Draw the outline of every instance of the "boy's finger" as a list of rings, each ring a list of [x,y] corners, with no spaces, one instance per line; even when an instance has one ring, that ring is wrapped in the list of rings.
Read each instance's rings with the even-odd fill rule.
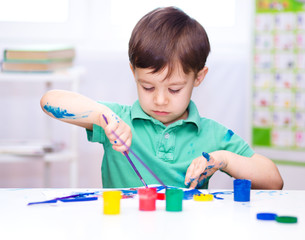
[[[193,179],[193,181],[191,183],[189,188],[191,189],[195,189],[198,183],[198,178],[197,178]]]
[[[190,187],[195,186],[197,185],[199,176],[200,176],[200,174],[198,175],[199,174],[195,171],[193,171],[187,179],[186,177],[185,184],[186,185],[188,185],[186,186],[190,185]]]
[[[131,145],[131,138],[132,140],[131,136],[127,135],[121,135],[123,136],[118,136],[118,138],[117,138],[113,141],[113,145],[114,144],[118,146],[125,146],[126,148],[126,149],[130,147]]]
[[[208,169],[202,174],[205,174],[206,177],[208,177],[214,174],[218,169],[214,168],[210,168],[212,169]]]
[[[199,159],[195,159],[197,160],[193,161],[187,170],[185,180],[185,185],[189,185],[192,181],[192,179],[198,179],[201,174],[205,169],[206,164],[205,161],[203,162]]]
[[[104,130],[107,137],[110,141],[112,141],[116,140],[116,137],[113,133],[114,130],[113,129],[110,125],[107,125]]]
[[[204,185],[207,179],[207,176],[203,174],[202,174],[199,179],[198,182],[197,186],[200,187]]]
[[[188,185],[190,182],[190,178],[193,172],[194,165],[193,167],[193,165],[195,164],[191,163],[192,164],[188,167],[185,178],[185,185]]]
[[[190,187],[191,189],[196,188],[197,184],[198,186],[199,179],[201,175],[203,170],[202,170],[200,166],[196,166],[194,171],[193,174],[190,179],[191,181]]]
[[[118,146],[114,145],[112,145],[112,148],[116,151],[123,153],[124,152],[129,150],[123,145]]]
[[[132,142],[131,138],[128,138],[125,143],[129,148],[131,146],[131,142]]]

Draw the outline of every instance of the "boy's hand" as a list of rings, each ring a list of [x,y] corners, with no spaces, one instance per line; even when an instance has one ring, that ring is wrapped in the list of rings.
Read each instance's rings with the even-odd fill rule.
[[[227,165],[221,160],[216,160],[212,155],[218,152],[212,152],[214,153],[210,154],[205,153],[205,157],[203,156],[198,157],[192,161],[192,162],[188,168],[186,174],[185,181],[185,185],[192,189],[202,186],[205,182],[207,178],[213,174],[218,170],[223,168]]]
[[[109,140],[112,144],[112,148],[117,151],[120,152],[128,151],[128,148],[114,135],[116,134],[129,148],[131,145],[132,137],[132,133],[130,128],[128,124],[127,124],[114,113],[110,112],[109,114],[104,114],[107,120],[108,124],[105,124],[105,120],[102,113],[100,117],[101,125],[104,129],[105,133]],[[115,134],[112,133],[115,132]]]

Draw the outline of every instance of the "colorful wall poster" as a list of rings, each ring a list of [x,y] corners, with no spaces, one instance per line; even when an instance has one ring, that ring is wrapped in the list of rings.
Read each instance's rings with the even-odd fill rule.
[[[253,67],[252,87],[253,91],[252,98],[252,145],[255,147],[260,147],[292,151],[296,150],[305,151],[305,1],[297,0],[256,0],[254,32]]]

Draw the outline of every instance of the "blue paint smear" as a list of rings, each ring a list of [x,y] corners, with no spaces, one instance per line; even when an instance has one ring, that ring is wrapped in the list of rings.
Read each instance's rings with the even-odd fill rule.
[[[67,110],[63,109],[62,109],[59,107],[49,106],[51,105],[46,104],[44,107],[45,110],[50,113],[55,117],[59,119],[75,119],[84,118],[88,117],[88,116],[91,111],[89,112],[83,113],[85,114],[80,114],[76,115],[72,113],[67,112]]]
[[[187,200],[193,199],[193,195],[197,194],[201,194],[202,192],[197,189],[190,189],[192,190],[188,190],[184,191],[184,198],[182,199]]]
[[[207,179],[208,178],[204,178],[200,181],[199,182],[197,185],[197,188],[202,187],[205,183]],[[207,171],[206,173],[203,173],[203,175],[207,175]]]
[[[275,196],[287,194],[289,193],[285,193],[281,191],[277,190],[262,190],[260,191],[259,191],[256,193],[257,195],[262,194],[268,194],[270,196]]]
[[[210,155],[208,153],[204,152],[202,152],[203,157],[207,159],[207,162],[211,161],[210,160]]]
[[[209,193],[213,195],[215,199],[222,200],[224,200],[224,198],[217,196],[220,195],[230,195],[234,193],[233,191],[221,191],[223,192],[219,192]]]
[[[234,132],[233,131],[229,129],[224,137],[224,141],[230,141],[232,137],[234,134]]]
[[[190,178],[189,183],[188,181],[186,185],[189,186],[196,178]]]

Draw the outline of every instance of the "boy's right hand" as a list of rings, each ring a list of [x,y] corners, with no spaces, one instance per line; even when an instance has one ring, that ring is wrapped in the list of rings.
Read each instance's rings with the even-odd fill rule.
[[[113,146],[112,147],[115,151],[122,152],[127,151],[128,153],[128,149],[131,145],[132,139],[132,134],[131,129],[128,124],[127,124],[121,119],[113,112],[109,112],[111,113],[103,113],[106,118],[108,122],[108,124],[106,124],[106,123],[102,113],[100,116],[100,124],[104,129],[106,135]],[[128,147],[128,148],[120,141],[121,139]],[[114,135],[116,134],[119,138],[119,139]],[[115,132],[115,134],[112,133]]]

